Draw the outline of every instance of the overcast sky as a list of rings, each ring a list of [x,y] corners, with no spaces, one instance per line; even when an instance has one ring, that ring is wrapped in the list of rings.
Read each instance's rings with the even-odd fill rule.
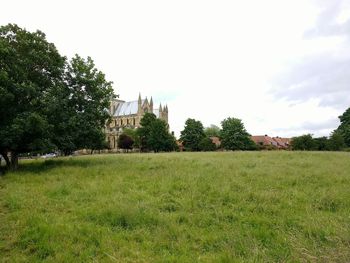
[[[114,89],[121,99],[136,100],[140,91],[143,96],[152,96],[157,103],[167,103],[169,107],[169,121],[171,129],[178,135],[183,128],[185,120],[190,117],[201,120],[206,127],[212,124],[218,125],[225,117],[234,117],[242,119],[248,131],[253,135],[266,134],[274,136],[290,136],[311,133],[316,136],[327,135],[339,125],[338,118],[350,105],[350,0],[283,0],[207,1],[203,0],[169,1],[131,1],[52,1],[38,0],[24,1],[12,0],[1,2],[0,24],[15,23],[31,31],[38,29],[46,33],[48,40],[56,45],[61,54],[70,58],[76,53],[82,56],[91,56],[99,69],[106,74],[107,79],[114,82]]]

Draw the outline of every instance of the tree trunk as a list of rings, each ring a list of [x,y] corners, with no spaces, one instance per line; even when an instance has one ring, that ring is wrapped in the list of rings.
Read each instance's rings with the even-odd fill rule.
[[[2,155],[6,163],[7,168],[10,169],[11,165],[11,163],[8,157],[7,152],[1,152],[0,154]]]
[[[11,170],[17,170],[18,168],[18,153],[14,152],[11,152]]]

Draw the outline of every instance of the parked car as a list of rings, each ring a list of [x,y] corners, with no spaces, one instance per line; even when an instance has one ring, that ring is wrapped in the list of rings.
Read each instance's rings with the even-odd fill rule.
[[[50,158],[57,157],[57,154],[55,153],[47,153],[49,154],[45,154],[40,157],[43,158],[45,158],[43,159]]]

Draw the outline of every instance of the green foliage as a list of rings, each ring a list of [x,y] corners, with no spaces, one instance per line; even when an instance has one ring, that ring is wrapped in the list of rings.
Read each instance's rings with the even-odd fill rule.
[[[313,149],[311,150],[325,151],[329,150],[330,147],[330,143],[327,137],[320,137],[318,138],[313,138]]]
[[[343,136],[341,135],[339,131],[334,131],[331,135],[329,139],[326,137],[312,138],[312,135],[308,134],[297,137],[292,138],[291,146],[293,150],[297,150],[318,151],[340,151],[345,149],[346,147]]]
[[[305,135],[300,136],[296,137],[293,137],[291,141],[291,146],[293,150],[306,150],[310,151],[315,149],[315,143],[313,139],[311,134],[307,134]]]
[[[146,113],[140,121],[141,127],[137,129],[137,133],[140,139],[141,145],[141,151],[152,151],[156,152],[163,151],[172,151],[176,149],[176,141],[173,135],[170,134],[168,130],[168,126],[163,120],[159,119],[152,113]]]
[[[68,64],[65,57],[60,55],[54,45],[47,42],[45,34],[39,31],[29,32],[14,25],[0,26],[0,107],[4,110],[0,111],[0,153],[5,159],[8,165],[16,168],[19,154],[31,152],[47,152],[57,148],[67,154],[79,148],[102,149],[105,145],[105,137],[102,130],[109,117],[108,112],[104,109],[108,108],[110,99],[114,96],[111,82],[106,81],[103,73],[97,70],[91,58],[85,60],[76,55]],[[12,161],[8,161],[7,153],[11,152]]]
[[[118,147],[119,148],[129,150],[133,148],[134,140],[128,135],[124,133],[122,134],[118,137],[118,143],[117,141]]]
[[[222,124],[222,129],[220,135],[220,136],[222,140],[222,145],[224,149],[231,150],[252,150],[256,148],[255,143],[251,140],[250,135],[246,130],[241,120],[236,118],[227,118],[222,121],[221,126]]]
[[[151,130],[152,123],[157,119],[155,115],[152,113],[145,113],[143,117],[140,122],[141,127],[137,129],[137,134],[140,139],[140,147],[142,151],[145,151],[150,150],[151,146],[150,147],[149,141]]]
[[[328,142],[328,149],[334,151],[338,151],[342,150],[346,148],[346,144],[343,136],[342,133],[336,130],[331,135]]]
[[[54,112],[51,116],[50,122],[56,122],[53,140],[56,146],[67,155],[75,150],[84,148],[91,149],[100,149],[105,147],[105,136],[103,129],[106,123],[110,119],[109,113],[105,109],[109,107],[110,100],[113,96],[112,82],[107,82],[103,73],[95,68],[93,60],[89,57],[86,60],[76,55],[67,67],[64,84],[59,87],[49,106],[50,110]]]
[[[205,137],[200,141],[199,146],[200,150],[203,151],[214,151],[216,150],[216,146],[209,137]]]
[[[339,118],[341,123],[339,127],[337,128],[336,133],[341,135],[343,138],[345,143],[349,148],[350,146],[350,108],[348,108]]]
[[[63,71],[66,59],[59,54],[54,44],[47,42],[44,33],[37,31],[32,33],[20,28],[16,25],[8,24],[10,25],[0,27],[0,109],[0,152],[3,156],[10,152],[15,156],[21,153],[51,148],[50,137],[53,126],[48,120],[47,103],[50,100],[52,92],[61,81]],[[14,159],[13,168],[15,168],[17,160]]]
[[[214,125],[210,125],[210,127],[206,127],[204,130],[205,135],[208,137],[219,137],[220,135],[220,128],[218,126]]]
[[[180,139],[183,143],[184,146],[186,150],[193,151],[200,151],[200,147],[199,145],[202,140],[205,136],[204,130],[203,126],[201,122],[190,118],[186,120],[184,129],[181,133]]]
[[[0,178],[0,254],[2,262],[218,262],[313,262],[319,260],[326,262],[350,262],[349,244],[350,184],[349,153],[266,151],[260,152],[164,153],[156,154],[100,155],[39,160],[23,161],[18,172],[10,173]]]
[[[124,128],[123,131],[123,133],[127,135],[132,138],[133,142],[134,140],[133,148],[139,148],[140,146],[140,137],[138,135],[137,129],[128,128]]]
[[[152,122],[150,129],[149,140],[148,139],[150,149],[156,152],[165,151],[174,151],[176,147],[176,141],[174,137],[168,131],[168,126],[164,121],[160,119],[157,119]]]

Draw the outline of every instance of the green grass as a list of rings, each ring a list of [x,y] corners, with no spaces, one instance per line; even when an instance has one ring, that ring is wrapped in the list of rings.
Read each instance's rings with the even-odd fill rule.
[[[243,262],[350,262],[350,153],[292,152],[235,152],[231,153],[187,153],[102,155],[29,161],[24,161],[19,172],[6,174],[0,178],[0,262],[7,262]]]

